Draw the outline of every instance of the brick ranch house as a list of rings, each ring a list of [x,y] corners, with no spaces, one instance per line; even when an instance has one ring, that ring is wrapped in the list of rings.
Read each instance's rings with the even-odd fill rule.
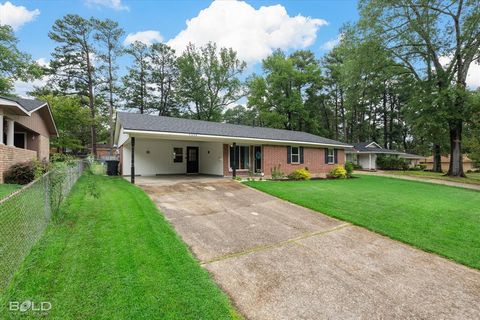
[[[0,183],[3,183],[3,174],[14,164],[36,159],[47,161],[49,160],[49,140],[51,136],[57,136],[58,134],[49,105],[46,102],[37,100],[12,97],[6,97],[0,96]]]
[[[324,177],[336,164],[345,164],[345,148],[352,147],[341,142],[302,132],[195,120],[131,113],[118,112],[115,131],[115,143],[119,149],[120,157],[120,169],[123,176],[131,176],[133,182],[135,175],[148,176],[175,174],[202,174],[229,177],[234,175],[247,176],[252,173],[260,174],[270,178],[273,167],[279,167],[283,173],[288,174],[296,169],[307,168],[314,177]]]

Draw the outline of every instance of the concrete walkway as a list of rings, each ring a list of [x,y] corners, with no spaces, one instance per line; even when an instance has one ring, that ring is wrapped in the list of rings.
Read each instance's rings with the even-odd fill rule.
[[[366,230],[295,205],[252,189],[231,180],[221,179],[205,181],[177,180],[168,185],[159,178],[157,185],[153,179],[141,186],[152,198],[183,240],[224,291],[229,295],[239,311],[250,319],[480,319],[480,272],[387,238]]]
[[[480,185],[477,185],[452,181],[436,179],[419,177],[415,177],[403,175],[397,175],[380,171],[363,171],[357,170],[359,171],[354,171],[354,174],[361,174],[378,176],[387,177],[406,180],[415,181],[425,182],[430,183],[451,186],[458,187],[475,190],[480,190]]]

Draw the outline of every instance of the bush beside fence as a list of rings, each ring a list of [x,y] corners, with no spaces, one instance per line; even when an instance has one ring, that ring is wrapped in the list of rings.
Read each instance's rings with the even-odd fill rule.
[[[61,204],[84,170],[84,163],[80,161],[66,163],[48,172],[41,177],[0,201],[0,292],[4,290],[12,278],[15,272],[28,254],[35,243],[39,240],[50,221],[58,211]]]

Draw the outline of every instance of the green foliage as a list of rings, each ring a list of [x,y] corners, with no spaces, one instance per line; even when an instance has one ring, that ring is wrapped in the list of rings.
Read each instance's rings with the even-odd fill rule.
[[[480,218],[480,199],[478,191],[426,183],[374,176],[362,175],[358,178],[340,181],[326,180],[314,180],[298,182],[292,181],[279,183],[275,182],[246,182],[247,185],[297,204],[342,220],[347,221],[394,239],[402,241],[429,252],[434,252],[469,266],[480,269],[480,236],[480,226],[478,222]],[[424,172],[406,172],[412,174],[427,174]],[[445,178],[441,173],[436,176]]]
[[[355,167],[354,168],[354,164],[352,162],[348,162],[348,160],[345,164],[345,168],[347,175],[348,178],[351,178]]]
[[[386,170],[408,170],[409,166],[407,161],[405,159],[397,157],[398,156],[383,155],[379,155],[376,162],[379,169]]]
[[[252,126],[256,124],[256,111],[253,109],[248,108],[248,109],[241,105],[239,105],[232,108],[226,110],[223,114],[223,119],[226,123],[237,124]]]
[[[148,46],[140,41],[135,41],[124,51],[133,58],[133,65],[127,68],[128,72],[122,79],[123,83],[122,93],[122,97],[126,104],[126,108],[131,108],[138,109],[140,113],[145,113],[150,107],[152,97],[147,84],[149,76],[149,64],[147,63],[148,53]]]
[[[309,171],[305,168],[301,168],[303,169],[299,169],[295,170],[288,175],[288,178],[292,180],[309,180],[311,179],[311,175]]]
[[[50,105],[57,129],[60,136],[51,138],[51,146],[64,151],[68,149],[75,151],[82,150],[89,140],[90,136],[90,128],[91,120],[89,111],[82,102],[81,98],[74,96],[53,95],[52,93],[45,95],[37,95],[36,98],[47,101]]]
[[[248,79],[247,84],[249,89],[248,106],[258,111],[259,123],[270,127],[299,130],[304,129],[305,123],[315,122],[317,119],[318,110],[312,111],[313,118],[307,117],[308,109],[315,106],[308,104],[305,100],[305,94],[309,95],[321,81],[320,70],[320,66],[314,55],[311,51],[297,51],[288,56],[283,51],[277,50],[261,62],[265,76],[254,75]]]
[[[345,179],[348,177],[346,169],[341,165],[336,165],[330,172],[328,175],[329,178],[336,179]]]
[[[33,159],[34,171],[34,178],[35,180],[39,178],[49,171],[51,167],[51,164],[45,161],[40,161],[36,159],[34,161]]]
[[[468,90],[465,82],[471,66],[477,58],[480,47],[480,15],[478,1],[455,1],[451,3],[441,0],[409,2],[399,6],[398,1],[388,0],[363,0],[360,5],[360,21],[358,25],[367,37],[375,37],[381,40],[386,48],[396,59],[398,63],[415,81],[415,87],[424,89],[419,101],[420,108],[414,111],[410,118],[420,120],[419,128],[424,127],[432,139],[437,140],[435,135],[440,123],[441,133],[448,132],[449,136],[450,154],[452,159],[448,174],[452,176],[464,176],[461,164],[462,134],[464,123],[469,121],[473,114],[468,105]],[[438,141],[430,141],[438,145]]]
[[[64,162],[69,163],[75,161],[75,159],[72,155],[61,153],[55,153],[50,156],[50,161],[53,163],[60,162]]]
[[[201,267],[164,217],[143,190],[119,178],[83,175],[75,186],[59,211],[63,218],[50,225],[41,239],[24,262],[13,281],[1,298],[2,305],[7,305],[9,301],[24,301],[25,297],[34,301],[44,301],[46,296],[54,307],[46,314],[39,312],[27,312],[18,317],[25,319],[44,317],[54,319],[86,319],[94,317],[98,319],[192,319],[236,319],[236,314],[228,298],[211,279],[207,271]],[[88,185],[91,181],[102,195],[98,198],[90,195]],[[135,308],[123,307],[129,301],[135,301]],[[126,283],[130,289],[125,289]]]
[[[185,106],[192,105],[194,109],[188,115],[197,119],[213,121],[219,121],[225,108],[230,104],[236,102],[243,94],[243,87],[239,77],[246,67],[246,63],[238,59],[236,52],[231,49],[223,48],[218,49],[215,43],[210,42],[199,48],[190,43],[184,52],[177,60],[179,70],[178,91],[177,93],[181,103]]]
[[[89,167],[89,171],[94,175],[105,175],[106,173],[106,169],[105,165],[99,162],[92,162]]]
[[[16,80],[28,81],[39,78],[43,75],[43,70],[39,65],[32,61],[31,56],[20,51],[17,46],[18,41],[11,27],[7,25],[0,25],[0,94],[5,95],[10,94],[13,87],[13,82]]]
[[[34,161],[28,161],[30,162],[25,162],[12,165],[4,174],[4,182],[10,184],[14,184],[25,185],[33,181],[35,178],[36,169]]]
[[[271,167],[271,176],[272,180],[280,180],[284,178],[285,177],[285,173],[281,170],[280,165],[276,166],[275,165],[272,169]]]

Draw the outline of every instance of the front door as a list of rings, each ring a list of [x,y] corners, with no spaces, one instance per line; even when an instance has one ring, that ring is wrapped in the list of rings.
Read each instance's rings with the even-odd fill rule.
[[[199,163],[198,154],[199,148],[197,147],[187,147],[186,152],[187,150],[187,174],[194,174],[199,172]]]
[[[262,147],[260,146],[255,146],[254,149],[254,165],[255,173],[261,173],[262,171],[262,165],[261,167],[262,161]]]

